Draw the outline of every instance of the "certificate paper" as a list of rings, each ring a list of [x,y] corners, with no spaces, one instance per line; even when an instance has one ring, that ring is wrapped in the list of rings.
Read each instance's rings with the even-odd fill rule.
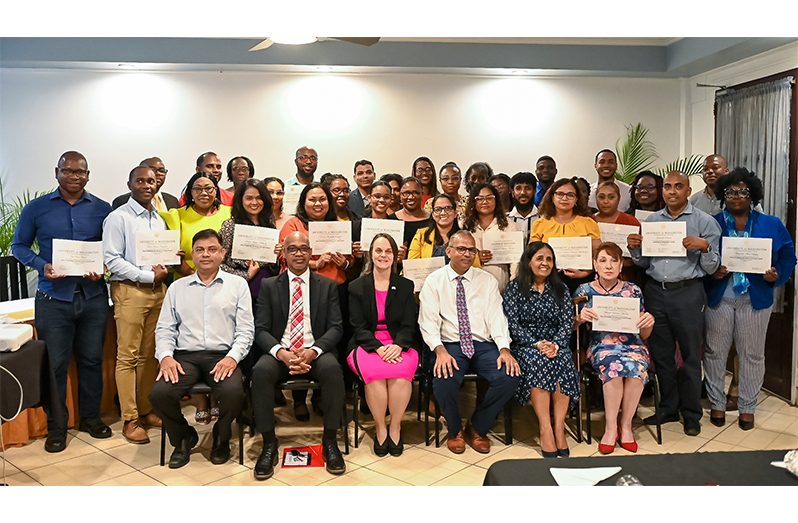
[[[283,212],[290,215],[295,215],[300,195],[304,187],[305,186],[286,186],[284,190],[284,196],[282,206]]]
[[[682,257],[686,256],[686,250],[682,243],[686,235],[686,222],[644,222],[640,224],[643,238],[642,243],[642,256],[653,257]]]
[[[180,232],[176,230],[156,230],[152,231],[137,231],[135,241],[135,257],[137,266],[166,265],[180,265],[180,257],[176,254],[180,249]]]
[[[403,275],[414,282],[415,292],[420,292],[425,280],[429,274],[444,266],[445,259],[442,255],[438,257],[416,259],[407,259],[402,262],[403,268]]]
[[[279,230],[271,228],[248,225],[237,224],[235,225],[231,257],[236,259],[251,260],[270,263],[275,263],[277,260],[274,250],[276,244],[279,240]]]
[[[80,276],[92,272],[99,274],[104,274],[102,246],[102,241],[93,242],[58,239],[52,239],[53,268],[56,274],[71,276]]]
[[[639,233],[639,227],[630,225],[612,224],[599,222],[598,224],[601,234],[601,238],[602,242],[612,242],[617,244],[621,249],[624,257],[630,257],[627,247],[627,235]]]
[[[642,223],[643,222],[651,215],[655,213],[657,211],[648,211],[637,209],[634,214],[638,221]]]
[[[309,224],[309,239],[313,255],[336,252],[347,255],[352,253],[351,244],[352,246],[351,221],[324,222],[312,221]]]
[[[592,261],[592,238],[588,236],[583,237],[557,237],[549,238],[548,242],[554,250],[556,260],[557,269],[592,270],[593,266]]]
[[[492,258],[486,265],[518,263],[524,250],[524,233],[520,231],[492,231],[483,235],[482,240],[482,249],[491,251]]]
[[[368,252],[374,236],[379,233],[385,233],[391,236],[394,240],[398,247],[402,245],[403,241],[405,221],[399,220],[391,220],[383,219],[363,218],[361,222],[361,251]]]
[[[763,274],[771,268],[772,239],[768,238],[756,238],[722,237],[722,259],[721,263],[726,267],[729,272],[737,272],[757,274]]]
[[[639,298],[605,296],[595,295],[592,299],[592,307],[594,312],[598,315],[598,319],[593,321],[592,326],[594,331],[628,333],[638,333],[639,331],[636,324],[640,317],[640,302]]]

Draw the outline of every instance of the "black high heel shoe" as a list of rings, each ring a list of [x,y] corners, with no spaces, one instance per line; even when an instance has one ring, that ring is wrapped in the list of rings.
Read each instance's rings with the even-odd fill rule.
[[[544,458],[557,458],[559,455],[559,451],[557,450],[549,452],[550,451],[546,451],[541,448],[541,452]]]
[[[557,453],[556,451],[557,456],[566,458],[571,456],[570,455],[570,449],[567,447],[563,449],[557,449]]]
[[[403,440],[401,434],[398,442],[395,444],[389,434],[386,440],[388,452],[395,457],[400,456],[403,452]]]
[[[386,439],[380,444],[375,433],[373,449],[375,454],[379,457],[383,457],[387,455],[389,451],[390,436],[386,436]]]

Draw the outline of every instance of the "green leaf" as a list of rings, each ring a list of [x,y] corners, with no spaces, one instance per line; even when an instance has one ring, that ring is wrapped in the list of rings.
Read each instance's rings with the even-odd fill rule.
[[[616,149],[618,161],[618,169],[616,173],[617,178],[626,183],[631,183],[636,175],[643,170],[650,170],[653,166],[658,156],[655,145],[647,137],[649,131],[640,123],[626,126],[627,131],[626,136],[616,142]]]
[[[675,160],[660,168],[655,171],[659,176],[664,177],[668,172],[675,171],[679,171],[689,176],[698,175],[703,173],[704,156],[700,155],[691,155],[690,157],[686,157]]]

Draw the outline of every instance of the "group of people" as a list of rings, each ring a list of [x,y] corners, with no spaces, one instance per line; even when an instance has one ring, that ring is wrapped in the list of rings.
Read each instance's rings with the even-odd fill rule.
[[[222,162],[214,152],[203,153],[179,198],[161,191],[168,171],[159,157],[147,158],[129,172],[126,193],[109,204],[85,190],[90,174],[85,156],[73,150],[62,154],[54,171],[59,188],[24,207],[11,248],[16,258],[39,273],[35,318],[38,336],[45,341],[64,405],[67,364],[74,353],[78,365],[80,429],[97,438],[111,437],[111,430],[100,418],[102,348],[110,290],[117,335],[116,379],[125,438],[132,443],[148,443],[147,428],[164,426],[174,449],[168,466],[185,466],[199,437],[181,413],[191,385],[204,380],[213,390],[209,412],[206,397],[198,400],[197,422],[214,419],[211,461],[219,465],[230,458],[231,424],[243,407],[245,382],[251,387],[255,428],[264,442],[253,473],[258,480],[272,477],[279,456],[273,408],[287,403],[279,384],[290,377],[309,376],[321,384],[311,403],[323,419],[322,452],[329,473],[344,473],[346,466],[337,444],[348,382],[360,379],[375,425],[373,452],[379,456],[402,454],[401,420],[411,396],[413,377],[421,361],[431,369],[434,396],[447,422],[449,450],[490,452],[489,429],[508,400],[532,405],[539,421],[541,451],[545,457],[569,456],[564,423],[570,404],[579,398],[579,379],[572,357],[574,328],[598,320],[592,301],[597,296],[639,298],[638,334],[592,331],[587,353],[603,384],[606,427],[598,449],[605,454],[620,446],[636,452],[632,421],[653,360],[661,389],[660,418],[646,417],[645,424],[683,420],[686,435],[700,433],[702,365],[714,424],[726,422],[725,367],[732,344],[739,357],[739,424],[751,429],[756,399],[764,374],[764,342],[775,289],[790,279],[796,262],[793,242],[781,221],[758,210],[763,196],[761,181],[742,167],[729,172],[721,155],[709,155],[704,166],[705,189],[691,198],[690,178],[677,170],[662,177],[648,171],[637,174],[631,187],[616,179],[617,159],[613,150],[601,150],[594,159],[598,181],[592,185],[579,178],[558,178],[555,159],[541,156],[533,173],[495,174],[486,162],[472,164],[463,175],[457,163],[447,162],[437,173],[430,157],[415,159],[410,177],[386,173],[379,180],[369,159],[354,162],[354,191],[343,175],[327,173],[315,180],[319,154],[303,146],[295,154],[296,173],[289,179],[256,179],[253,162],[242,155],[227,162],[228,189],[220,189]],[[629,234],[625,245],[602,241],[599,222],[638,226],[643,222],[685,222],[684,257],[642,256],[642,234]],[[106,274],[71,276],[58,275],[52,266],[53,240],[102,241]],[[721,263],[722,237],[771,238],[773,266],[764,274],[730,273]],[[232,257],[236,224],[280,229],[276,264]],[[141,266],[136,259],[136,234],[169,229],[180,231],[179,265]],[[309,238],[310,222],[352,221],[352,253],[314,253]],[[491,231],[521,230],[528,242],[518,263],[496,265],[482,240]],[[593,270],[558,266],[550,238],[591,237]],[[476,372],[488,385],[465,425],[459,412],[459,390],[466,372]],[[444,257],[444,266],[427,276],[419,295],[401,272],[403,259]],[[361,218],[405,221],[402,243],[381,232],[367,246],[360,243]],[[59,452],[66,448],[66,418],[55,419],[49,411],[46,451]],[[310,419],[303,391],[293,391],[294,414],[300,421]],[[297,207],[283,209],[287,186],[301,187]]]

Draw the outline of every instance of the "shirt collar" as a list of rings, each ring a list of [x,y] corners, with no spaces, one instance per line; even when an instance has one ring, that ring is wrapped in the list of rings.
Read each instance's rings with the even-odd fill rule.
[[[151,214],[157,214],[157,209],[150,211],[145,208],[131,196],[128,201],[127,204],[133,211],[137,216],[139,216],[146,213]]]
[[[512,209],[508,214],[509,217],[519,218],[526,219],[533,217],[537,214],[538,210],[534,204],[530,213],[526,216],[522,216],[515,205]]]
[[[295,277],[300,277],[303,284],[309,284],[310,271],[307,267],[306,270],[301,274],[297,275],[293,273],[290,269],[287,269],[287,275],[291,283]]]
[[[450,264],[448,264],[444,267],[446,267],[448,278],[450,281],[454,281],[456,277],[461,276],[467,281],[471,282],[473,275],[473,267],[469,267],[469,268],[463,275],[459,275],[457,272],[452,269]]]
[[[200,285],[205,287],[209,287],[217,282],[224,284],[224,279],[222,275],[223,271],[219,269],[215,278],[207,285],[199,279],[198,271],[194,273],[187,278],[190,278],[189,285]]]
[[[659,212],[663,217],[667,217],[669,219],[674,220],[678,219],[681,215],[688,215],[693,213],[693,206],[688,199],[687,206],[683,210],[678,216],[674,217],[669,213],[667,206],[663,207]]]
[[[95,200],[95,197],[88,192],[85,188],[82,195],[77,201],[86,200],[92,202]],[[50,200],[59,199],[63,199],[59,188],[56,188],[49,196]]]

